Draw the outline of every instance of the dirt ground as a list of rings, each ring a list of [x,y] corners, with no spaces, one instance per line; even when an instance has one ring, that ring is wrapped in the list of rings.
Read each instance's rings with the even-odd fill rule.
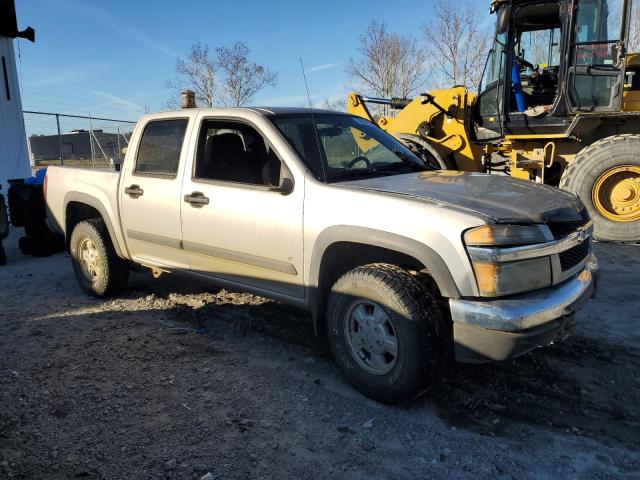
[[[6,241],[10,264],[0,269],[0,478],[53,479],[289,479],[574,479],[640,478],[640,246],[596,245],[602,269],[600,294],[579,315],[575,335],[567,341],[501,364],[453,367],[445,384],[432,395],[398,407],[383,406],[366,399],[346,384],[332,363],[325,345],[313,337],[311,323],[304,313],[261,298],[224,291],[214,294],[173,276],[155,280],[143,273],[133,276],[129,293],[107,302],[89,298],[79,291],[66,254],[40,259],[19,255],[16,232]]]

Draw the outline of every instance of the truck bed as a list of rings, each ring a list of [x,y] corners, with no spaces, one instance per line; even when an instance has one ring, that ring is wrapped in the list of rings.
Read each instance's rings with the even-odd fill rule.
[[[70,167],[52,166],[47,169],[45,194],[48,208],[48,221],[51,228],[65,234],[65,206],[71,201],[85,201],[90,198],[95,199],[90,205],[94,205],[96,209],[106,209],[109,218],[119,221],[119,213],[117,203],[118,184],[120,176],[120,172],[101,170],[90,170]],[[95,200],[99,201],[100,205],[96,204]]]

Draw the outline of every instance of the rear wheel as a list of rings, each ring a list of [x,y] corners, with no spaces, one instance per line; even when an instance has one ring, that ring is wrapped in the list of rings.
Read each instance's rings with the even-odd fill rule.
[[[640,241],[640,135],[627,134],[609,137],[596,142],[582,150],[565,170],[560,181],[560,188],[568,190],[580,197],[587,207],[594,223],[594,237],[599,240],[625,242]]]
[[[77,224],[74,229],[70,241],[70,251],[74,272],[81,287],[86,293],[99,297],[109,296],[123,290],[126,286],[129,274],[129,266],[127,262],[117,256],[109,235],[103,221],[99,219],[91,219]]]
[[[356,268],[342,276],[334,285],[330,294],[327,309],[327,322],[328,338],[334,359],[349,382],[366,396],[383,403],[397,403],[411,398],[433,387],[445,368],[451,343],[450,328],[444,319],[434,298],[424,285],[408,272],[396,266],[384,264],[373,264]]]

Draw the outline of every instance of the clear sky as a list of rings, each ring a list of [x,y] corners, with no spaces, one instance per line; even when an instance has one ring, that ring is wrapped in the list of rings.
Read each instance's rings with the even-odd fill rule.
[[[212,48],[242,41],[252,50],[251,59],[279,72],[278,88],[268,88],[256,95],[252,103],[258,105],[305,105],[307,101],[299,60],[301,56],[305,65],[313,102],[345,100],[350,84],[344,71],[349,58],[355,56],[359,38],[372,20],[385,21],[389,30],[422,38],[420,26],[429,20],[434,0],[326,0],[322,2],[279,0],[206,1],[94,0],[15,0],[20,29],[29,25],[36,29],[36,44],[20,39],[15,52],[20,54],[18,69],[22,84],[24,109],[41,111],[112,117],[119,119],[138,119],[146,107],[151,111],[160,110],[173,92],[165,89],[165,82],[174,75],[175,58],[186,53],[195,42],[208,43]],[[488,12],[489,0],[479,1],[482,12]]]

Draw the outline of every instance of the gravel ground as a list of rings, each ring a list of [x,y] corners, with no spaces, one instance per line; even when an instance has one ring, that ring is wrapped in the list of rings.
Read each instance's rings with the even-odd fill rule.
[[[134,274],[128,294],[105,302],[90,298],[79,291],[66,254],[40,259],[21,256],[15,247],[17,232],[6,241],[10,265],[0,268],[0,478],[65,479],[77,478],[148,479],[342,478],[347,479],[572,479],[640,478],[640,309],[639,290],[640,246],[596,245],[603,272],[599,296],[580,313],[574,336],[564,343],[541,349],[513,361],[483,366],[454,366],[443,386],[432,395],[398,407],[383,406],[366,399],[345,383],[332,363],[325,345],[313,337],[311,322],[303,312],[255,296],[221,291],[215,294],[170,275],[155,281],[147,274]]]

